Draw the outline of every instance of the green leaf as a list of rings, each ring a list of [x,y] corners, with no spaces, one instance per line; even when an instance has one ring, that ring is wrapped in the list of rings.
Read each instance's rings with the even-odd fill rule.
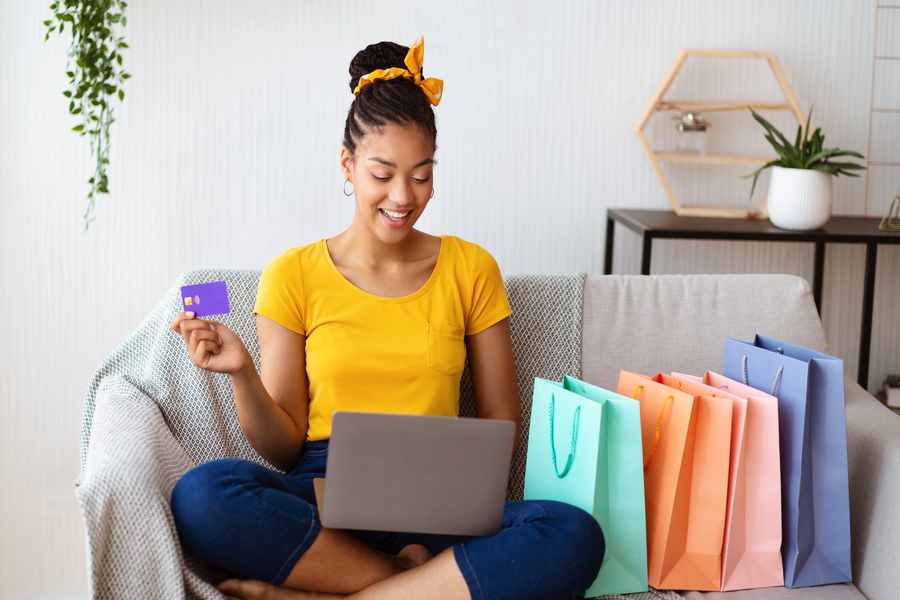
[[[801,153],[805,155],[807,150],[807,141],[809,137],[809,128],[811,120],[811,115],[813,108],[811,105],[806,124],[805,132],[802,139],[800,147]]]
[[[120,89],[118,92],[118,94],[120,101],[124,100],[124,91]]]
[[[75,126],[71,129],[74,131],[81,131],[84,129],[84,125],[82,124],[80,124]]]
[[[127,80],[127,79],[131,78],[132,75],[128,73],[122,73],[121,76],[123,80]]]
[[[72,94],[71,91],[67,90],[63,92],[63,95],[68,98],[71,98]]]
[[[118,64],[119,65],[121,66],[123,61],[122,56],[120,55],[116,55],[116,57],[115,57]]]
[[[843,162],[827,162],[820,164],[830,165],[842,170],[866,170],[866,167],[855,163]]]
[[[120,48],[129,48],[129,45],[123,41],[122,41],[118,44]]]
[[[751,108],[750,109],[753,116],[767,131],[770,135],[774,136],[778,133],[776,128],[769,122]]]
[[[829,149],[820,151],[810,156],[806,164],[812,164],[835,156],[852,155],[856,155],[857,153],[849,151],[843,151],[839,149]]]
[[[52,23],[52,20],[46,20],[42,22],[44,25],[49,27]]]
[[[72,111],[71,111],[73,115],[76,115],[81,113],[83,108],[79,107]]]
[[[852,156],[861,159],[866,159],[863,155],[854,151],[844,150],[840,150],[833,156]]]
[[[748,201],[752,198],[758,178],[761,172],[765,169],[774,166],[779,166],[780,161],[774,160],[767,163],[752,173],[748,175],[740,177],[745,179],[753,176],[753,183],[751,189],[750,195]]]

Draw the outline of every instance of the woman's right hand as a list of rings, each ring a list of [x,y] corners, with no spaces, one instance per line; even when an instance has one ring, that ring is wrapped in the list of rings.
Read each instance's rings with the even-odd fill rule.
[[[170,328],[184,336],[192,362],[198,367],[213,372],[234,375],[249,367],[254,368],[252,358],[238,335],[217,321],[198,319],[192,311],[178,313],[170,324]]]

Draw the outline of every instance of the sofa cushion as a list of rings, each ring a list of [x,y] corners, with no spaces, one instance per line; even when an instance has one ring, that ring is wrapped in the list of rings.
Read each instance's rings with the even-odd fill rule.
[[[875,399],[850,378],[845,378],[845,389],[848,447],[850,504],[851,514],[851,553],[853,578],[862,593],[872,600],[897,600],[900,595],[900,569],[897,564],[900,557],[900,519],[897,511],[900,494],[900,418]]]
[[[585,285],[582,345],[582,374],[585,381],[615,391],[620,369],[648,375],[673,371],[699,375],[710,369],[721,373],[723,368],[725,337],[752,340],[756,333],[827,353],[827,344],[808,283],[795,275],[724,275],[588,276]]]
[[[783,587],[763,588],[751,590],[744,590],[728,592],[681,592],[685,600],[865,600],[865,596],[851,583],[843,583],[830,585],[790,589]]]

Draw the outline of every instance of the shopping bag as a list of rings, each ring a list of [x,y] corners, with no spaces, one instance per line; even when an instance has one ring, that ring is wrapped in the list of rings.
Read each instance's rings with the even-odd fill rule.
[[[731,339],[725,340],[725,375],[776,396],[778,400],[782,503],[782,555],[785,585],[790,588],[851,581],[848,469],[843,370],[843,362],[825,354],[758,335],[752,343]]]
[[[524,498],[562,501],[581,508],[593,515],[602,528],[606,543],[606,552],[598,577],[585,593],[586,598],[602,595],[647,591],[647,563],[639,404],[634,401],[566,376],[562,384],[536,378],[533,397],[524,486]]]
[[[778,586],[782,586],[784,581],[781,554],[781,490],[777,402],[777,398],[708,371],[702,378],[673,373],[673,377],[688,393],[727,397],[733,400],[733,411],[728,492],[722,558],[721,591]]]
[[[720,587],[722,549],[726,507],[731,436],[732,402],[725,398],[689,394],[660,382],[666,376],[658,375],[652,379],[637,374],[621,371],[616,392],[638,399],[640,403],[647,525],[648,583],[655,588],[717,591]]]

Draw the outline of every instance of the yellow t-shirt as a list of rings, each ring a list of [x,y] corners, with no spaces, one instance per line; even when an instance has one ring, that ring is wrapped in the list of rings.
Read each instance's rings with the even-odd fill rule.
[[[477,245],[450,236],[442,236],[438,261],[427,283],[414,294],[398,298],[385,298],[366,293],[349,282],[332,263],[325,240],[289,250],[272,260],[262,273],[254,311],[306,337],[306,369],[309,386],[309,441],[329,439],[332,413],[336,410],[458,416],[459,385],[466,354],[464,336],[478,334],[511,314],[498,265],[489,253]]]

